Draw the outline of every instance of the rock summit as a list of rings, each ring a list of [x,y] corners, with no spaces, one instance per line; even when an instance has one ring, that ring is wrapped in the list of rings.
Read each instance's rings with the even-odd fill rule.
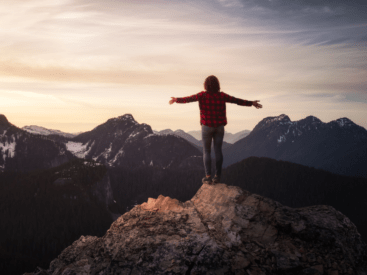
[[[116,220],[103,237],[82,236],[52,261],[48,270],[39,270],[31,274],[101,274],[244,274],[252,275],[281,274],[356,274],[361,275],[367,272],[366,247],[354,224],[344,215],[332,207],[321,205],[294,209],[267,198],[247,192],[238,187],[221,184],[211,185],[203,184],[196,194],[191,200],[184,202],[160,195],[157,199],[149,198],[147,202],[136,206]]]

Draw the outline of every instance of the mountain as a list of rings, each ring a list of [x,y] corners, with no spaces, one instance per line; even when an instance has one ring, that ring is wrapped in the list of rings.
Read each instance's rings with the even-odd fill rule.
[[[240,188],[223,184],[209,185],[203,184],[191,200],[183,202],[168,197],[160,196],[156,199],[151,198],[145,203],[138,205],[115,221],[103,237],[82,236],[53,260],[47,270],[39,269],[32,274],[42,275],[53,274],[270,274],[363,274],[367,273],[366,246],[353,223],[344,215],[330,206],[321,205],[302,208],[290,208],[270,199],[251,193]]]
[[[201,151],[203,150],[202,148],[203,146],[201,138],[201,131],[200,134],[200,139],[198,140],[191,135],[179,129],[180,130],[173,131],[170,129],[166,129],[161,131],[156,131],[155,133],[159,135],[173,135],[181,137],[185,139],[194,145]],[[223,142],[222,147],[223,149],[228,147],[232,145],[231,144],[224,141]],[[213,145],[212,143],[212,147],[213,149]]]
[[[244,130],[234,134],[227,132],[225,132],[225,134],[224,141],[225,141],[232,144],[245,137],[252,131],[249,130]]]
[[[21,129],[33,134],[44,135],[48,136],[49,135],[57,135],[62,136],[68,138],[72,138],[76,136],[76,134],[68,133],[63,132],[59,130],[54,130],[45,128],[40,126],[32,125],[30,126],[25,126],[21,128]]]
[[[285,115],[281,115],[276,117],[268,117],[259,122],[250,134],[244,138],[238,141],[226,150],[224,150],[224,167],[251,156],[263,157],[267,157],[279,160],[284,160],[312,167],[324,169],[332,172],[352,176],[367,177],[367,153],[367,130],[357,125],[347,118],[341,118],[328,123],[324,123],[315,117],[311,116],[301,120],[293,122]]]
[[[66,150],[65,144],[51,139],[46,136],[31,134],[11,124],[4,115],[0,115],[0,172],[4,170],[27,171],[38,169],[42,169],[54,167],[66,162],[73,158],[72,154]]]
[[[173,131],[170,129],[167,129],[163,130],[154,132],[159,135],[175,135],[185,139],[193,144],[197,147],[202,147],[202,145],[200,141],[195,138],[191,135],[187,133],[182,130],[179,129],[175,131]]]
[[[225,131],[225,133],[223,141],[228,144],[232,144],[243,138],[248,135],[251,131],[249,130],[244,130],[234,134]],[[195,139],[200,140],[202,139],[202,136],[201,131],[189,131],[188,134],[189,134],[195,138]]]
[[[76,156],[81,158],[92,159],[112,167],[118,166],[133,167],[145,167],[150,166],[163,168],[185,166],[202,165],[202,153],[191,144],[184,139],[174,135],[164,135],[154,134],[150,126],[144,123],[140,124],[136,122],[131,114],[126,114],[119,117],[110,119],[106,122],[98,126],[91,131],[83,133],[75,137],[70,141],[66,143],[67,149]]]

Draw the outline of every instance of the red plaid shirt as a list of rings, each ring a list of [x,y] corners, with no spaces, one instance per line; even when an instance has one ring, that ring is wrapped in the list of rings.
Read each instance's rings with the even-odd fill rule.
[[[233,97],[223,92],[219,92],[211,93],[203,91],[199,93],[188,97],[181,98],[177,98],[177,103],[188,103],[196,101],[199,101],[200,115],[200,123],[207,126],[212,127],[216,127],[227,124],[226,111],[226,102],[233,103],[243,106],[252,106],[252,101],[243,100],[238,98]]]

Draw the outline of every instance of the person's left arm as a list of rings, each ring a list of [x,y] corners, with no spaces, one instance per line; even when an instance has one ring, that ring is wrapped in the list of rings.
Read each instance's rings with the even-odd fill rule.
[[[223,93],[222,94],[224,95],[225,101],[230,103],[234,103],[241,106],[253,106],[258,109],[262,108],[262,106],[259,102],[259,100],[251,101],[245,100],[238,98],[236,98],[227,94]]]

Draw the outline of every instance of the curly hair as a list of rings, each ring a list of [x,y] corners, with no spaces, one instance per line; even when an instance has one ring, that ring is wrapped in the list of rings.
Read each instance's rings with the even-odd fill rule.
[[[206,77],[204,84],[204,87],[207,92],[219,92],[220,90],[220,85],[219,81],[217,77],[213,75]]]

